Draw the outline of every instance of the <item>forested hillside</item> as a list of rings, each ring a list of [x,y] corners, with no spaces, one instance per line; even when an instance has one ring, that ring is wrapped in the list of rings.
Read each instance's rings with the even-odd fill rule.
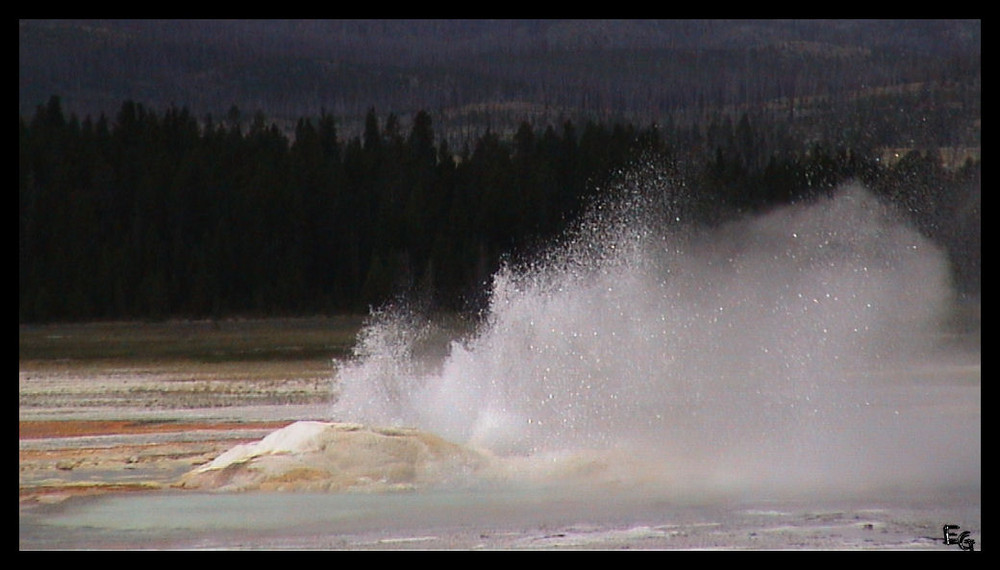
[[[981,22],[977,20],[20,20],[19,25],[19,110],[29,115],[52,94],[61,95],[65,109],[80,116],[114,115],[123,100],[139,101],[153,108],[186,107],[199,121],[210,115],[219,120],[234,104],[249,116],[262,111],[290,137],[298,118],[332,113],[347,136],[361,135],[365,113],[372,107],[410,121],[419,110],[432,114],[439,134],[455,146],[476,140],[486,128],[512,135],[522,120],[649,124],[669,115],[679,122],[701,122],[706,114],[725,108],[756,109],[768,106],[785,114],[820,97],[832,104],[850,103],[860,94],[925,84],[963,86],[978,72],[981,58]]]
[[[19,321],[282,315],[364,311],[401,293],[443,310],[477,310],[492,274],[506,260],[517,261],[568,228],[586,206],[633,166],[656,169],[660,190],[684,199],[688,224],[708,224],[829,192],[842,182],[856,178],[899,207],[921,230],[948,250],[960,292],[976,296],[981,288],[981,22],[977,20],[880,21],[876,20],[652,20],[628,21],[542,20],[388,20],[274,21],[19,20]]]

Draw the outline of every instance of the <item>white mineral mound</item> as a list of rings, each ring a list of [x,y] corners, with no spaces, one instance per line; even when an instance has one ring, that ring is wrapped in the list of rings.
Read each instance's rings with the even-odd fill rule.
[[[253,490],[284,491],[379,491],[416,488],[439,484],[466,481],[490,465],[490,458],[476,451],[447,441],[432,434],[409,428],[380,428],[348,423],[300,421],[274,432],[257,442],[238,445],[208,463],[184,475],[179,486],[186,488],[232,491]]]

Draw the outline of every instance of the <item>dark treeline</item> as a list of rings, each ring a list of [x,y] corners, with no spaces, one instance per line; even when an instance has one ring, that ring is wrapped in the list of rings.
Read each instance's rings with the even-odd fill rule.
[[[172,107],[160,112],[127,100],[114,119],[68,116],[56,96],[29,117],[19,116],[19,322],[67,320],[286,315],[361,311],[404,293],[443,310],[476,309],[498,264],[564,231],[614,171],[638,159],[656,162],[702,209],[694,209],[704,224],[824,193],[854,178],[904,207],[918,227],[950,251],[959,284],[967,293],[980,291],[980,161],[947,170],[933,151],[910,153],[891,166],[862,141],[800,144],[777,123],[720,117],[703,126],[573,124],[537,126],[524,122],[511,138],[487,131],[468,146],[456,150],[435,133],[430,114],[421,112],[406,127],[395,114],[382,118],[370,110],[362,136],[341,138],[333,115],[300,119],[291,139],[261,114],[244,118],[235,107],[224,119],[199,121],[185,109]]]

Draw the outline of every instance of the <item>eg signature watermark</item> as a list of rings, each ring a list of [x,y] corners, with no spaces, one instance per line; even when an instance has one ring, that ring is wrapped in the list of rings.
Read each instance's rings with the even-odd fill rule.
[[[975,541],[970,536],[970,531],[957,532],[961,527],[958,525],[946,524],[942,527],[944,545],[957,545],[962,551],[974,551]]]

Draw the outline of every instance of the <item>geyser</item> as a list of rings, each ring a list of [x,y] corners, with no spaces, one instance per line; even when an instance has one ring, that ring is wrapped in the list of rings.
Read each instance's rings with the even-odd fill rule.
[[[494,276],[488,310],[477,330],[436,353],[424,350],[442,330],[427,318],[401,308],[378,311],[360,336],[354,359],[339,368],[334,420],[416,427],[527,465],[530,458],[538,466],[587,457],[586,464],[622,481],[656,482],[675,489],[818,489],[923,483],[935,485],[955,475],[948,471],[960,463],[978,486],[979,460],[978,429],[963,455],[930,422],[947,418],[914,416],[907,399],[927,395],[908,383],[906,371],[929,358],[939,317],[951,298],[946,257],[861,186],[847,185],[831,197],[788,207],[709,230],[688,228],[675,189],[653,177],[632,177],[619,187],[615,199],[597,204],[574,232],[528,264],[505,267]]]

